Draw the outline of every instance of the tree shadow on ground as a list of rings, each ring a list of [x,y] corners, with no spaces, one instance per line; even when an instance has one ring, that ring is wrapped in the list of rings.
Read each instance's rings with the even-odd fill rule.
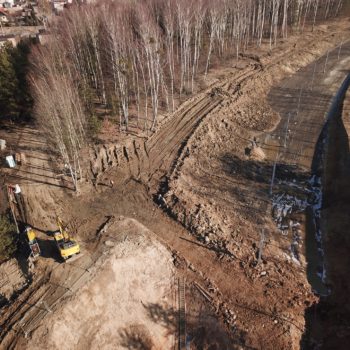
[[[144,305],[144,306],[151,321],[153,321],[153,322],[161,325],[169,330],[169,333],[173,333],[176,330],[178,321],[178,311],[172,307],[165,307],[157,303],[150,303],[146,305]]]
[[[154,344],[151,336],[149,332],[145,326],[136,324],[125,328],[118,332],[121,339],[120,345],[130,350],[150,350],[154,349]]]
[[[204,311],[194,314],[188,310],[186,314],[186,340],[191,349],[231,350],[240,349],[245,343],[245,339],[246,333],[236,327],[232,330],[232,334],[224,327],[219,320],[219,316],[212,312],[209,306],[208,311]],[[177,343],[177,337],[179,337],[179,312],[176,308],[166,306],[156,303],[149,303],[144,306],[148,316],[151,321],[160,325],[167,330],[168,335],[173,334]],[[249,347],[244,348],[249,349]]]
[[[239,184],[231,183],[227,181],[219,181],[212,186],[220,193],[229,193],[235,208],[242,215],[249,221],[253,223],[264,221],[264,217],[268,212],[271,205],[271,198],[270,191],[273,169],[273,164],[269,162],[250,159],[241,159],[234,155],[227,153],[220,157],[222,169],[227,177],[238,180]],[[277,163],[275,173],[273,189],[273,193],[282,192],[287,192],[291,190],[287,183],[300,182],[305,182],[309,176],[299,166],[286,164],[281,161]]]
[[[252,159],[241,159],[236,156],[229,153],[225,153],[220,158],[224,172],[228,175],[239,177],[249,181],[270,185],[272,176],[273,164],[265,161],[260,161]],[[304,180],[307,178],[307,174],[303,172],[301,168],[296,165],[286,164],[282,161],[277,162],[275,178],[277,179],[282,179],[286,181],[292,181],[296,179]]]

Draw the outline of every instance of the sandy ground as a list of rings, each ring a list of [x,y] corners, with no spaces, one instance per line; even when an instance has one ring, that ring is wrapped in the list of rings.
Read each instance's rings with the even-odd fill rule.
[[[75,305],[89,322],[90,313],[80,306],[89,304],[97,292],[109,294],[112,289],[120,290],[118,282],[108,280],[117,270],[133,288],[135,279],[128,279],[124,272],[131,262],[137,263],[133,255],[122,259],[123,265],[107,260],[102,266],[95,283],[90,283],[89,269],[93,268],[103,252],[95,234],[108,215],[132,217],[156,234],[161,243],[171,249],[177,274],[186,278],[188,317],[188,333],[191,349],[299,349],[305,323],[304,312],[316,299],[307,280],[302,246],[299,253],[300,261],[295,262],[291,256],[291,231],[286,238],[276,226],[271,213],[269,186],[276,145],[283,145],[283,138],[271,143],[265,142],[266,135],[273,135],[274,130],[285,129],[286,117],[281,110],[273,111],[268,99],[269,89],[325,54],[349,36],[349,22],[340,20],[331,26],[322,25],[300,37],[292,36],[271,52],[266,46],[252,52],[261,58],[246,58],[238,65],[234,62],[230,71],[210,82],[207,88],[181,105],[175,114],[166,118],[155,134],[146,141],[142,138],[135,138],[124,144],[115,142],[86,151],[87,172],[78,197],[68,190],[68,184],[59,177],[61,170],[54,167],[42,134],[30,126],[7,131],[7,137],[13,140],[13,149],[26,149],[30,160],[26,168],[7,172],[8,181],[18,181],[23,187],[29,222],[39,229],[43,255],[36,263],[32,284],[17,300],[3,308],[0,319],[2,345],[12,348],[24,348],[28,340],[35,343],[34,334],[45,335],[53,348],[58,333],[66,331],[65,319],[77,333],[85,330],[75,317],[71,319],[68,305]],[[56,211],[62,216],[83,247],[84,255],[72,264],[63,265],[58,262],[53,243],[45,233],[55,227],[54,218]],[[339,77],[328,68],[323,88],[332,87],[326,96],[330,99]],[[145,334],[153,334],[157,328],[145,317],[144,308],[139,305],[135,308],[149,328]],[[128,322],[125,334],[140,333],[136,316]],[[298,96],[300,81],[311,79],[307,75],[292,82],[294,96]],[[165,330],[164,325],[153,340],[161,349]],[[265,228],[262,260],[257,265],[262,229]],[[145,271],[152,276],[152,270],[140,265],[137,282],[144,281],[140,274]],[[155,269],[160,268],[148,255],[140,255]],[[164,296],[163,292],[148,298],[159,303]],[[179,311],[175,308],[166,313],[169,321]],[[107,323],[91,342],[109,330]],[[115,327],[122,327],[123,321],[115,316]],[[162,259],[162,250],[148,247],[146,251],[159,252]],[[69,288],[79,292],[73,297],[68,295]],[[123,341],[119,332],[111,341]],[[300,225],[304,226],[303,217],[294,217]],[[15,138],[24,131],[30,138]],[[107,283],[109,287],[102,291],[98,284]],[[41,301],[45,302],[55,313],[49,312]],[[149,288],[137,294],[140,300]],[[52,329],[52,338],[44,332]],[[318,127],[322,125],[323,115],[320,116]],[[93,308],[92,317],[100,312]],[[309,135],[305,132],[301,138],[308,139]],[[56,324],[56,315],[60,315],[60,321]],[[171,334],[177,330],[173,323]],[[327,109],[327,101],[320,108]]]
[[[109,227],[103,238],[105,248],[102,255],[96,260],[94,265],[91,269],[89,280],[60,308],[46,317],[45,322],[32,332],[29,339],[25,341],[26,346],[18,344],[17,348],[36,349],[61,349],[63,345],[67,349],[170,349],[174,341],[174,334],[169,332],[167,322],[174,322],[166,319],[166,310],[174,308],[174,276],[170,252],[156,240],[155,235],[134,220],[122,219]]]
[[[26,284],[26,279],[16,259],[13,258],[1,264],[0,265],[0,305],[4,303],[5,301],[10,299],[16,292],[21,290]]]

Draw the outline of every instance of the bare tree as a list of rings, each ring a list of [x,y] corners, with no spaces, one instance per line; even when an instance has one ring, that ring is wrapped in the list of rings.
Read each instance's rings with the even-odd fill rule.
[[[77,155],[85,137],[87,120],[102,103],[104,108],[119,115],[120,129],[128,129],[131,110],[136,110],[138,121],[141,114],[145,117],[144,130],[154,129],[162,107],[168,111],[174,111],[177,99],[181,100],[184,93],[193,93],[197,77],[201,73],[207,74],[214,59],[219,62],[228,57],[236,57],[251,44],[260,46],[264,40],[269,41],[271,48],[277,44],[279,37],[287,37],[289,30],[305,30],[308,24],[313,27],[318,19],[336,15],[342,6],[342,0],[218,0],[214,1],[204,0],[103,0],[97,3],[74,5],[50,28],[54,34],[53,43],[38,51],[33,78],[33,85],[37,97],[38,115],[45,119],[44,110],[50,111],[47,116],[55,126],[60,151],[67,164],[72,164],[72,174],[79,174],[79,159]],[[70,137],[70,142],[60,136],[63,132]],[[50,100],[58,102],[55,107]],[[64,100],[58,104],[59,97]]]
[[[69,69],[66,68],[68,64],[65,58],[63,48],[56,44],[49,45],[44,52],[38,49],[34,52],[34,62],[38,62],[41,66],[35,65],[34,69],[36,74],[31,79],[36,99],[36,114],[39,119],[46,128],[51,141],[61,156],[65,166],[68,170],[72,180],[75,190],[78,190],[78,179],[81,178],[80,150],[85,142],[85,118],[83,109],[76,87],[73,82]]]

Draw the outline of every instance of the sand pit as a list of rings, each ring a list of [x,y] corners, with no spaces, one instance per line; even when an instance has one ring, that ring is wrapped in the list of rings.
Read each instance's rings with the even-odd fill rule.
[[[54,313],[48,315],[37,329],[32,333],[30,339],[24,340],[26,349],[91,349],[168,349],[173,346],[174,338],[169,330],[171,329],[162,317],[162,310],[166,315],[166,310],[173,309],[173,272],[170,252],[154,238],[153,234],[135,220],[127,219],[115,222],[105,235],[103,244],[105,248],[104,254],[95,264],[91,279],[71,298]],[[21,348],[22,343],[17,344],[17,348]]]

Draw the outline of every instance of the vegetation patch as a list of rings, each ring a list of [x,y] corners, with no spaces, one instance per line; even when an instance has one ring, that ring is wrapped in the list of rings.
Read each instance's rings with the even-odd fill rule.
[[[0,215],[0,262],[2,262],[6,260],[11,257],[11,256],[16,250],[16,229],[14,224],[12,224],[7,215]]]

